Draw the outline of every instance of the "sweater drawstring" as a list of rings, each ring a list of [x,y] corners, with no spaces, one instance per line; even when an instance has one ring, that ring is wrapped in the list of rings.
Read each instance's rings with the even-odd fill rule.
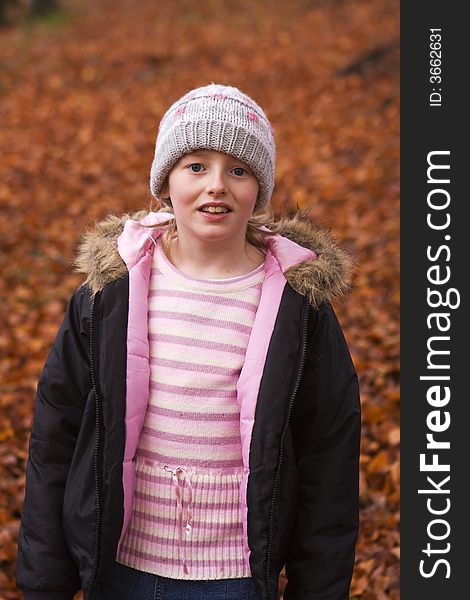
[[[179,555],[183,554],[183,567],[185,576],[189,574],[187,564],[184,548],[182,550],[183,532],[183,490],[180,485],[180,481],[178,477],[178,473],[183,473],[185,482],[188,484],[188,501],[185,530],[187,539],[190,535],[192,526],[191,524],[192,518],[192,503],[193,491],[191,481],[188,473],[181,467],[177,467],[176,469],[172,469],[165,464],[164,469],[168,472],[172,473],[178,510],[177,514],[178,524]]]

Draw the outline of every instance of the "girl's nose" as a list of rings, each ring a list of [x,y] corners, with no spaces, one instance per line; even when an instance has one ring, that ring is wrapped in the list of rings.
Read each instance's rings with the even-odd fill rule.
[[[212,174],[210,175],[209,180],[207,186],[207,192],[212,195],[218,195],[226,193],[226,185],[222,171],[214,170]]]

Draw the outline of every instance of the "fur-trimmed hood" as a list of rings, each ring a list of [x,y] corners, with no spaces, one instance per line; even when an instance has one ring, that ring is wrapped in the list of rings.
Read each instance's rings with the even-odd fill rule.
[[[297,263],[285,270],[284,274],[291,287],[301,294],[306,295],[313,306],[317,306],[324,301],[330,302],[340,300],[345,296],[351,285],[352,275],[354,266],[351,257],[339,247],[329,231],[314,224],[306,213],[299,211],[291,215],[283,217],[275,223],[275,232],[280,235],[305,248],[314,251],[317,256]],[[141,211],[132,215],[126,214],[121,217],[109,215],[84,234],[80,243],[75,264],[75,270],[86,275],[84,285],[88,285],[93,293],[100,291],[106,285],[124,276],[128,270],[118,251],[117,242],[127,220],[139,221],[148,215],[147,211]]]

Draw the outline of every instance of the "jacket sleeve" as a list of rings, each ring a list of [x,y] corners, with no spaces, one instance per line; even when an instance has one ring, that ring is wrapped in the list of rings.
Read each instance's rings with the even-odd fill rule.
[[[298,499],[296,520],[286,567],[287,584],[284,596],[285,600],[347,600],[353,570],[359,522],[359,494],[360,406],[358,380],[343,333],[331,305],[324,302],[314,314],[303,375],[292,417],[293,436],[298,474]]]
[[[16,583],[23,592],[25,600],[71,600],[80,587],[78,568],[71,556],[66,542],[62,525],[62,510],[65,485],[82,417],[86,396],[91,387],[88,350],[90,299],[86,288],[79,288],[69,302],[65,316],[38,382],[33,423],[29,445],[29,454],[26,471],[26,487],[21,519],[16,570]]]

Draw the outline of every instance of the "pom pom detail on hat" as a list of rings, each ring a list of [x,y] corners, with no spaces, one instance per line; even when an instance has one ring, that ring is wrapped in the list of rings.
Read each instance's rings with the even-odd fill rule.
[[[263,208],[269,201],[274,188],[275,152],[274,132],[265,113],[253,99],[234,87],[212,83],[206,86],[192,90],[184,95],[167,110],[160,122],[155,148],[155,154],[151,168],[150,179],[150,188],[153,196],[159,198],[166,178],[174,164],[184,155],[199,149],[205,149],[223,152],[245,162],[252,170],[258,181],[260,187],[255,209]]]

